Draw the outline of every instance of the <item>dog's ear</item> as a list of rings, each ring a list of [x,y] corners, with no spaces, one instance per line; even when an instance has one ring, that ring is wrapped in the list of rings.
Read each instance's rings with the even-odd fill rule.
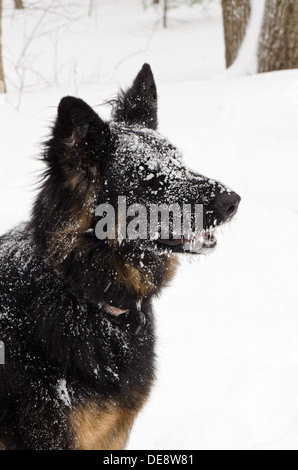
[[[151,129],[156,129],[158,124],[157,115],[157,90],[153,74],[150,65],[144,64],[141,70],[134,81],[132,87],[125,92],[122,91],[119,95],[113,110],[113,117],[116,122],[125,122],[129,124],[138,124]]]
[[[109,125],[103,121],[89,105],[80,99],[68,96],[63,98],[60,103],[58,109],[58,114],[53,133],[53,140],[63,146],[64,150],[63,154],[66,159],[79,167],[83,167],[94,163],[100,159],[108,142],[110,135]]]

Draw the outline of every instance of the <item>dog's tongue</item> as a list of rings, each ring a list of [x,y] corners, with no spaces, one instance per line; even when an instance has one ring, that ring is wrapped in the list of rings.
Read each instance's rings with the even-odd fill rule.
[[[121,315],[129,312],[129,310],[125,309],[121,309],[117,307],[105,304],[105,308],[106,312],[116,317],[120,316]]]

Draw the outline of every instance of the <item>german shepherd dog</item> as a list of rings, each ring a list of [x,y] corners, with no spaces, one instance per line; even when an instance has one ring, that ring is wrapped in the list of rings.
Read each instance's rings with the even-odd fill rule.
[[[214,227],[231,219],[237,210],[241,197],[220,183],[193,172],[185,166],[178,150],[165,138],[157,132],[157,90],[150,66],[145,64],[128,90],[122,91],[113,103],[112,120],[106,123],[82,100],[72,97],[64,97],[58,106],[58,113],[50,138],[44,146],[43,157],[46,168],[30,221],[16,228],[0,238],[0,339],[5,348],[5,364],[0,366],[0,448],[10,450],[97,450],[124,450],[134,420],[147,400],[154,378],[154,319],[151,301],[173,277],[176,266],[176,253],[209,253],[216,244]],[[147,204],[195,203],[202,204],[204,209],[204,226],[200,234],[201,248],[196,250],[186,237],[179,238],[136,240],[101,239],[96,236],[96,208],[103,203],[117,207],[119,195],[127,198],[127,202]],[[114,222],[118,228],[124,224],[119,215]]]

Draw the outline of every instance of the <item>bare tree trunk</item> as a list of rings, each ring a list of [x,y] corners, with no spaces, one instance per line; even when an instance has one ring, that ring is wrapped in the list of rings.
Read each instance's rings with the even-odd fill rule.
[[[24,7],[22,0],[14,0],[16,10],[17,9],[23,9]]]
[[[164,0],[164,4],[163,21],[163,27],[166,28],[167,28],[167,21],[168,5],[168,0]]]
[[[153,0],[153,4],[159,4],[159,0]]]
[[[298,0],[266,0],[265,13],[260,38],[258,55],[259,67],[258,71],[261,73],[271,71],[298,68]]]
[[[222,0],[224,31],[225,38],[226,58],[226,66],[228,67],[232,65],[236,58],[240,47],[246,32],[247,25],[249,20],[251,11],[250,4],[250,0]]]
[[[94,0],[90,0],[89,4],[88,15],[90,17],[92,16],[94,4]]]
[[[2,0],[0,0],[0,93],[6,93],[6,89],[4,73],[3,65],[2,52]]]

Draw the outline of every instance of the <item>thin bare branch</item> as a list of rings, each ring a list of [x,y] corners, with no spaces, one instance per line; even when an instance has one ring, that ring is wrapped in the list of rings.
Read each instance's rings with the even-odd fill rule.
[[[6,93],[6,88],[4,72],[2,54],[2,0],[0,0],[0,94],[2,93]]]

